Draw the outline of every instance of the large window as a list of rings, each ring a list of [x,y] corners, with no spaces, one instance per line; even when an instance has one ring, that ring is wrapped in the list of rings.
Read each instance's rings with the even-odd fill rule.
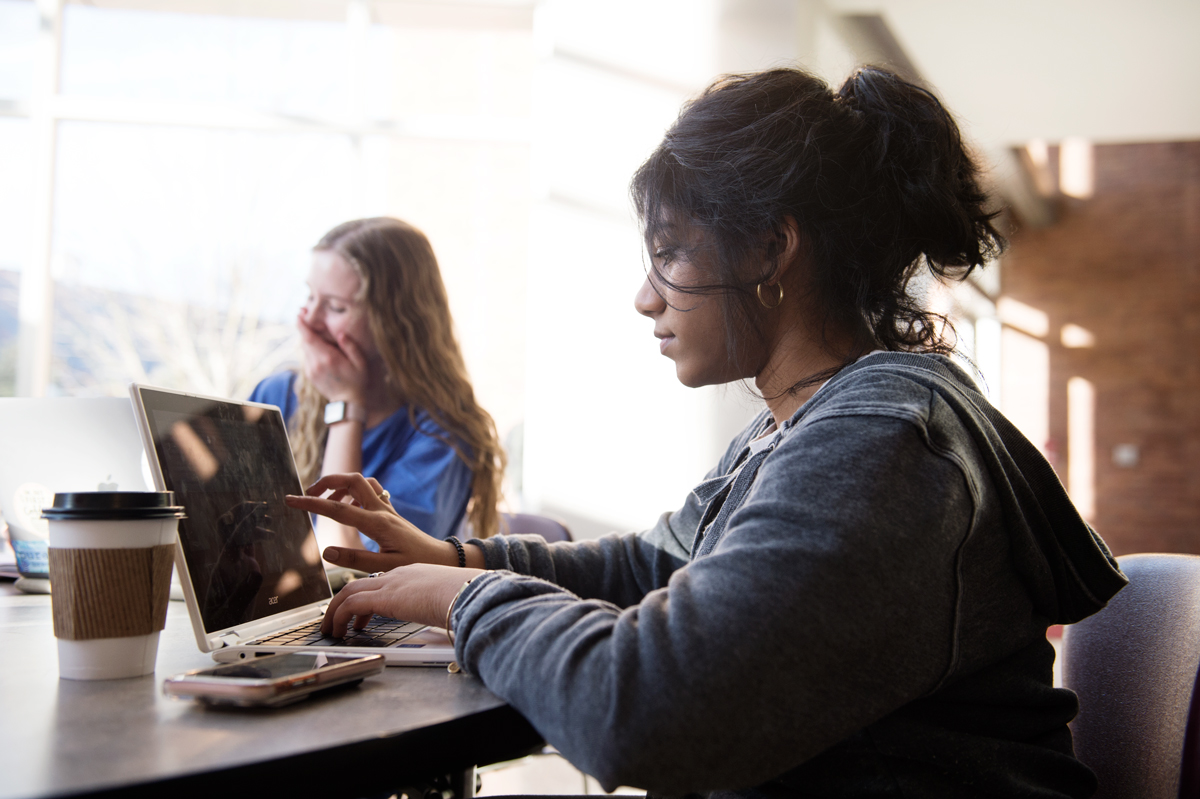
[[[234,397],[297,355],[292,318],[303,297],[311,244],[346,219],[382,214],[404,218],[429,234],[442,267],[460,340],[478,397],[511,447],[509,499],[519,508],[561,515],[579,537],[651,524],[661,511],[678,505],[761,403],[740,386],[685,389],[631,302],[643,274],[643,244],[628,201],[628,180],[688,99],[718,74],[802,60],[838,82],[855,61],[822,4],[746,3],[716,0],[254,0],[0,0],[0,394],[120,394],[131,379]],[[964,346],[990,376],[987,324]],[[987,317],[993,292],[986,292],[968,316]]]
[[[127,3],[115,0],[83,4],[0,0],[0,152],[25,157],[0,157],[0,394],[121,394],[132,380],[220,395],[245,396],[259,378],[297,358],[293,318],[304,297],[309,249],[325,231],[348,218],[397,215],[427,231],[439,255],[468,361],[481,395],[506,431],[522,414],[524,323],[496,324],[500,314],[522,316],[529,199],[529,99],[533,61],[531,4],[501,2],[430,4],[360,0]]]

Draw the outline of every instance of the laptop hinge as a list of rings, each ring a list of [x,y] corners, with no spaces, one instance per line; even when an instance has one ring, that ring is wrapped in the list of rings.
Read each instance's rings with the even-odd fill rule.
[[[217,640],[221,647],[233,646],[240,643],[240,636],[235,632],[231,632],[221,636]]]

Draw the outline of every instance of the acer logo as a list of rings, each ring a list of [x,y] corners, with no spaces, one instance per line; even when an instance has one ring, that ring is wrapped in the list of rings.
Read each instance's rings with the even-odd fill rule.
[[[268,597],[268,604],[270,605],[274,605],[278,603],[279,598],[278,596]]]

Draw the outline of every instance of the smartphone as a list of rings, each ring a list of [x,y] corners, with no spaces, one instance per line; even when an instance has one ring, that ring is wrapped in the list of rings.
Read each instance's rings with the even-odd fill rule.
[[[261,657],[241,662],[188,672],[168,678],[163,683],[163,694],[179,698],[192,698],[208,704],[246,706],[279,706],[303,699],[315,692],[335,686],[356,684],[366,677],[380,673],[385,667],[384,655],[349,656],[301,653],[289,653]]]

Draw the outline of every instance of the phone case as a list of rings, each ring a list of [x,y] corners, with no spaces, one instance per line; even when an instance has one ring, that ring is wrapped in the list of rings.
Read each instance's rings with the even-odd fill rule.
[[[382,672],[386,664],[385,657],[376,654],[359,657],[330,656],[326,666],[275,677],[252,677],[255,667],[270,667],[270,661],[294,656],[285,654],[264,657],[240,663],[189,672],[168,678],[163,683],[163,694],[178,698],[191,698],[208,704],[244,706],[279,706],[303,699],[315,692],[336,686],[360,682],[363,678]],[[232,676],[212,674],[220,668],[231,672]]]

